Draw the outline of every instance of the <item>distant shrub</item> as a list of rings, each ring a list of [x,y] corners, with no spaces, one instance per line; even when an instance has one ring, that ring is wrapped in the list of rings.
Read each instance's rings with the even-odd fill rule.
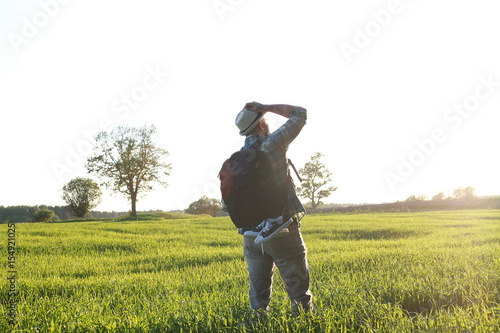
[[[417,201],[417,197],[414,195],[410,195],[412,196],[407,197],[405,201],[409,202],[416,201]]]
[[[202,196],[200,199],[192,203],[188,207],[185,212],[188,214],[198,215],[202,214],[206,214],[215,217],[220,212],[221,208],[221,201],[217,199],[209,198],[206,196]]]
[[[102,192],[98,184],[91,179],[78,177],[65,184],[62,190],[63,192],[63,198],[70,208],[75,216],[79,218],[84,218],[88,215],[89,211],[101,203]]]
[[[35,222],[46,222],[51,220],[54,216],[54,212],[51,210],[37,210],[34,214],[34,216],[33,217]]]
[[[418,196],[413,195],[409,196],[405,201],[410,202],[418,201],[422,201],[426,200],[426,195],[422,194]]]
[[[433,196],[432,200],[434,201],[443,200],[445,199],[445,194],[442,192],[439,193]]]
[[[476,191],[473,187],[467,186],[469,187],[463,188],[465,187],[461,187],[454,189],[453,193],[453,197],[459,199],[468,198],[466,199],[477,198]]]

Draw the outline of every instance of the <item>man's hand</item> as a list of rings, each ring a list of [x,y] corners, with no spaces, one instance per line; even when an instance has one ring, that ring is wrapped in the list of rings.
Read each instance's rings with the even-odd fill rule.
[[[270,107],[267,105],[256,102],[249,102],[251,103],[247,103],[244,108],[250,111],[256,112],[259,113],[264,113],[268,111],[269,111]]]

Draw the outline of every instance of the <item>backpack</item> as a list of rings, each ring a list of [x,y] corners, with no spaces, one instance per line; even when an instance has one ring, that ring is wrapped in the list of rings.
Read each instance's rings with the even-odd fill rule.
[[[236,227],[252,227],[258,224],[264,220],[271,217],[276,217],[282,214],[285,203],[286,195],[286,183],[282,186],[277,185],[272,174],[271,166],[269,161],[265,155],[259,148],[259,144],[257,141],[248,149],[236,152],[228,159],[224,162],[219,173],[220,185],[222,198],[227,207],[231,219]]]

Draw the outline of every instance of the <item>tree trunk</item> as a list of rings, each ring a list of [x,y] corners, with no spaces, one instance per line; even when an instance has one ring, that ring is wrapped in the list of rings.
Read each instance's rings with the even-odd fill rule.
[[[136,201],[137,193],[132,193],[131,196],[131,216],[135,217],[136,215],[137,217],[136,206]]]

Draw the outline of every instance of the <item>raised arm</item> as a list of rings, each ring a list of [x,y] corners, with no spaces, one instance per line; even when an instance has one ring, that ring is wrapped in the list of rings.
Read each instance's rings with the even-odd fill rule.
[[[272,104],[268,105],[255,102],[245,104],[245,108],[248,110],[261,113],[271,112],[282,116],[288,118],[290,118],[291,113],[295,110],[299,110],[308,111],[302,107],[289,105],[285,104]]]

